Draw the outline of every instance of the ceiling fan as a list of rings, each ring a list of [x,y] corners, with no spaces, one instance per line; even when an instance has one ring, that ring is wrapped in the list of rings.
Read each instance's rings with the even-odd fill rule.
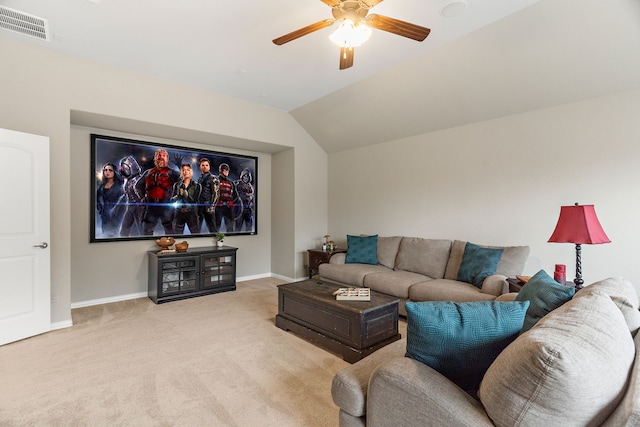
[[[421,42],[430,34],[430,29],[400,20],[377,14],[368,14],[370,9],[384,0],[320,0],[331,7],[333,18],[322,20],[284,35],[273,40],[276,45],[281,45],[324,28],[337,24],[337,29],[329,38],[340,47],[340,71],[353,66],[354,47],[358,46],[368,39],[371,33],[371,28],[382,30]]]

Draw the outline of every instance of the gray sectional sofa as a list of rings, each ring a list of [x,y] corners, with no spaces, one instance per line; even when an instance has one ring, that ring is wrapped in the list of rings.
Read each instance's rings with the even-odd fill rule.
[[[547,314],[529,330],[521,334],[500,353],[484,374],[477,398],[472,397],[435,369],[405,355],[407,340],[402,338],[337,373],[332,383],[332,397],[339,410],[340,427],[415,426],[504,426],[581,426],[623,427],[640,425],[640,319],[638,296],[632,284],[621,278],[610,278],[585,287],[576,293],[571,300]],[[501,295],[498,300],[508,301],[514,294]]]
[[[319,265],[320,278],[347,287],[368,287],[375,291],[396,297],[400,300],[399,313],[406,316],[405,301],[451,301],[458,302],[481,301],[490,301],[509,291],[506,278],[522,274],[530,250],[528,246],[518,246],[502,247],[503,251],[494,274],[487,277],[480,287],[457,280],[467,242],[463,241],[400,236],[384,237],[378,236],[377,241],[377,265],[369,264],[345,263],[346,253],[333,254],[329,263]]]

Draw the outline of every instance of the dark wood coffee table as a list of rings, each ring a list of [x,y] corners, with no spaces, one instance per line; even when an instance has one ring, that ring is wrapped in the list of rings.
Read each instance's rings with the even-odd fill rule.
[[[304,338],[342,356],[345,361],[354,363],[386,345],[397,340],[402,336],[398,333],[398,299],[371,290],[371,301],[337,301],[332,293],[341,286],[319,280],[307,280],[299,282],[286,284],[278,286],[278,312],[275,325],[282,329],[292,331]]]

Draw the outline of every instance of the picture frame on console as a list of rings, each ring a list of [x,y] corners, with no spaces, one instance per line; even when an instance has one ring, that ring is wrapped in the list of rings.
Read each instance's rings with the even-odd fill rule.
[[[228,236],[257,234],[258,157],[206,150],[96,134],[91,134],[91,152],[90,243],[155,239],[160,236],[213,237],[220,232]]]

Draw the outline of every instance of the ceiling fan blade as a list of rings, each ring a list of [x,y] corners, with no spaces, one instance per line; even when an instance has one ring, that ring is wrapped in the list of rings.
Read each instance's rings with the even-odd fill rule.
[[[340,4],[340,0],[320,0],[324,3],[331,7],[337,6]],[[381,1],[383,0],[379,0]]]
[[[348,68],[349,68],[353,65],[354,53],[354,48],[352,47],[342,47],[340,51],[340,65],[339,69],[342,70]]]
[[[273,40],[273,43],[277,45],[282,45],[303,36],[327,27],[331,26],[335,19],[326,19],[307,26],[277,38]]]
[[[430,29],[410,23],[381,15],[371,14],[366,19],[367,26],[409,38],[421,42],[429,35]]]

